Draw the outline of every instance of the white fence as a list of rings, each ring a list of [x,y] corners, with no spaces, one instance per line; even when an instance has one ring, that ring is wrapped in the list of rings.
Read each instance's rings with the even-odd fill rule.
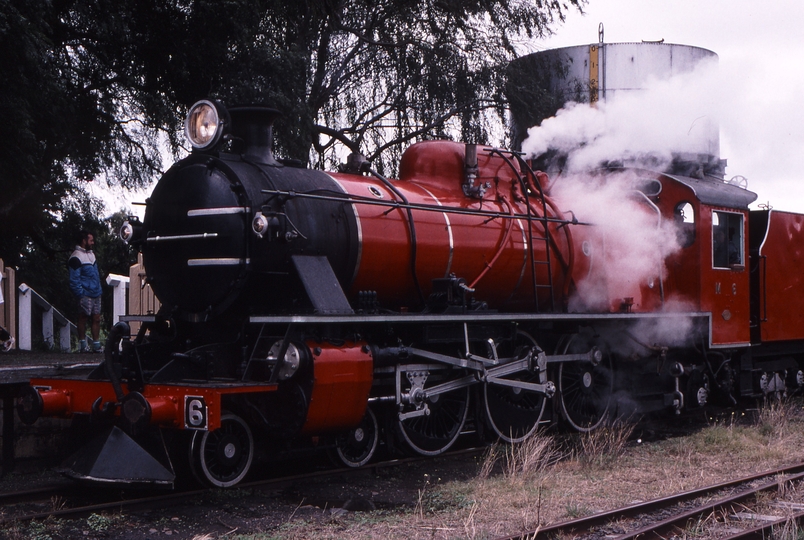
[[[71,334],[76,332],[76,326],[35,291],[23,282],[19,287],[18,304],[18,315],[19,319],[18,340],[17,346],[23,350],[31,350],[33,342],[33,318],[36,312],[35,306],[41,309],[41,316],[42,336],[44,341],[52,349],[55,345],[55,330],[58,329],[59,341],[59,348],[64,351],[69,351],[71,347],[70,338]]]
[[[112,311],[112,325],[117,324],[122,316],[127,314],[127,295],[130,279],[129,277],[116,274],[109,274],[106,279],[106,283],[112,288],[112,296],[113,300]]]
[[[33,345],[34,317],[41,311],[42,340],[52,349],[56,346],[55,338],[58,333],[58,347],[64,351],[69,351],[71,347],[71,334],[77,333],[76,326],[46,300],[27,284],[23,283],[19,287],[17,306],[19,325],[17,347],[22,350],[31,350]],[[106,279],[107,283],[112,289],[112,324],[116,324],[122,315],[127,314],[127,291],[129,283],[129,277],[115,274],[111,274]]]

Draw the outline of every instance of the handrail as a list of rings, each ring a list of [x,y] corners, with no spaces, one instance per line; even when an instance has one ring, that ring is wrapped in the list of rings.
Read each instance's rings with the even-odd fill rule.
[[[71,347],[70,338],[71,334],[77,332],[75,324],[57,310],[46,300],[27,284],[23,283],[19,285],[18,302],[19,327],[18,332],[18,347],[22,350],[31,350],[33,341],[32,326],[33,309],[34,303],[42,309],[42,335],[44,340],[51,348],[55,346],[54,337],[54,322],[58,325],[60,350],[69,351]]]

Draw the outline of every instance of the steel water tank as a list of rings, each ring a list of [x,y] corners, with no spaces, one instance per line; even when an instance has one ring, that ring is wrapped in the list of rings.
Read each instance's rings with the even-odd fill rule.
[[[693,71],[702,61],[717,62],[717,53],[698,47],[660,42],[622,43],[599,43],[575,46],[542,51],[524,56],[512,62],[508,70],[507,96],[511,107],[512,117],[511,133],[515,148],[519,148],[527,133],[527,129],[552,116],[569,101],[591,103],[614,100],[630,92],[643,91],[652,80],[662,80]],[[681,150],[686,153],[706,155],[710,161],[719,158],[719,126],[715,118],[710,115],[703,121],[697,122],[691,135],[694,142]]]

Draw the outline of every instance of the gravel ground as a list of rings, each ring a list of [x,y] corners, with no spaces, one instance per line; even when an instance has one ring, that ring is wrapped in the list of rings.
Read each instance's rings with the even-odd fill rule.
[[[225,490],[209,490],[195,500],[167,507],[138,512],[93,515],[86,519],[61,520],[52,518],[41,522],[12,524],[0,529],[3,538],[116,538],[138,540],[169,537],[176,538],[227,538],[253,534],[260,538],[279,538],[301,526],[309,526],[311,531],[321,528],[340,530],[346,538],[350,522],[363,516],[405,516],[413,513],[420,502],[421,491],[428,481],[457,482],[469,480],[477,473],[476,462],[469,456],[454,458],[438,458],[424,462],[350,472],[320,479],[301,480],[280,489],[245,488]],[[47,484],[59,478],[52,473],[27,472],[23,474],[12,474],[0,480],[0,490],[7,491]],[[296,463],[284,466],[293,468],[302,466]],[[127,492],[130,497],[136,496],[137,492]]]

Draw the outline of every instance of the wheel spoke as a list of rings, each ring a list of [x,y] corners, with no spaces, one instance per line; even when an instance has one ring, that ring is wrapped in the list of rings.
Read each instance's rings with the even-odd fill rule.
[[[424,455],[437,455],[449,449],[459,436],[467,417],[469,405],[469,386],[463,388],[459,388],[427,400],[430,415],[419,416],[396,421],[398,432],[409,447],[417,453]],[[458,377],[462,376],[463,372],[450,373],[438,383],[448,380],[450,376]]]
[[[544,395],[534,391],[486,383],[483,388],[486,413],[486,420],[492,430],[498,437],[507,442],[520,442],[533,433],[537,428],[545,409],[546,401]],[[523,332],[518,332],[515,341],[509,344],[510,350],[501,349],[502,356],[515,356],[524,349],[536,346],[535,340],[529,335]],[[539,374],[525,371],[509,375],[510,379],[530,383],[540,383]]]
[[[359,467],[370,461],[376,450],[379,438],[379,430],[376,417],[370,408],[367,408],[365,415],[359,426],[344,435],[340,436],[336,439],[336,453],[341,462],[350,467]]]
[[[190,455],[193,472],[200,481],[218,487],[229,487],[238,483],[245,477],[249,470],[253,459],[254,449],[253,437],[250,429],[243,419],[233,414],[227,413],[221,416],[221,427],[213,431],[195,433],[190,448]]]
[[[609,356],[604,355],[603,361],[598,365],[594,365],[588,362],[567,362],[560,365],[558,374],[559,384],[559,397],[564,418],[574,429],[584,432],[592,431],[601,425],[607,417],[613,390],[613,380]],[[564,345],[559,347],[558,354],[565,354],[574,349],[578,353],[584,348],[579,344],[574,343],[576,336],[572,336]]]

